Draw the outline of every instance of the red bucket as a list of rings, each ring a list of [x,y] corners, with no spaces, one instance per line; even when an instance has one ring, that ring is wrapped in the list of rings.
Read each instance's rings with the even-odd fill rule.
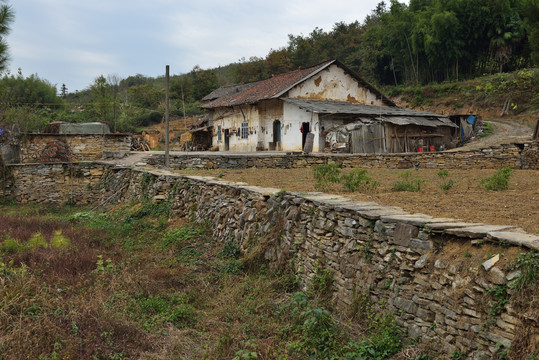
[[[431,145],[430,147],[429,145],[429,152],[434,152],[435,150],[435,146]]]
[[[421,146],[417,148],[417,152],[421,153],[422,151],[423,153],[423,146],[422,148]]]

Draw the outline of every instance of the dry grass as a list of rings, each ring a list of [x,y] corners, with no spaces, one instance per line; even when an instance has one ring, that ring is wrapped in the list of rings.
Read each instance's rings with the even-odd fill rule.
[[[185,219],[165,219],[154,214],[135,219],[132,215],[143,207],[138,205],[120,207],[103,215],[89,213],[74,220],[65,212],[45,214],[39,207],[0,206],[2,227],[0,237],[0,269],[0,354],[6,359],[93,359],[233,359],[242,351],[255,351],[259,359],[308,358],[309,349],[301,348],[302,342],[318,340],[318,336],[309,339],[302,327],[306,322],[291,310],[297,287],[295,276],[287,266],[288,258],[284,255],[278,268],[266,266],[261,255],[271,241],[279,238],[279,220],[267,239],[256,242],[245,240],[244,244],[233,242],[224,244],[215,242],[206,226],[193,224]],[[348,318],[341,314],[333,314],[333,321],[340,334],[338,339],[361,339],[373,330],[364,319]],[[445,244],[440,254],[464,270],[469,266],[478,266],[485,256],[463,256],[467,248]],[[48,245],[59,230],[69,240],[71,245],[61,248],[25,246],[36,232],[41,232]],[[531,349],[528,334],[521,334],[518,354],[524,354]],[[7,252],[3,246],[7,238],[17,238],[21,247]],[[484,251],[494,253],[503,250],[508,258],[514,255],[507,249],[484,244]],[[405,360],[414,354],[425,353],[423,348],[403,351],[399,356]],[[243,254],[239,257],[235,251],[241,246]],[[317,306],[314,295],[310,300],[313,307]]]
[[[539,170],[516,170],[511,177],[508,191],[487,191],[480,184],[481,179],[492,176],[496,170],[449,170],[449,179],[457,181],[449,191],[440,190],[441,182],[437,174],[439,170],[421,169],[413,172],[412,176],[426,180],[421,186],[421,192],[396,192],[392,190],[394,183],[400,179],[399,175],[404,170],[380,169],[368,169],[368,175],[380,183],[375,192],[346,192],[341,184],[335,184],[324,192],[345,196],[358,201],[373,201],[383,205],[398,206],[409,212],[426,214],[439,217],[457,218],[472,222],[490,224],[516,225],[531,233],[539,233]],[[224,180],[243,182],[253,185],[299,192],[317,191],[314,186],[313,170],[308,168],[298,169],[253,169],[229,170],[225,169],[211,170],[183,170],[178,172],[189,175],[216,176],[222,174]],[[351,169],[343,169],[344,174]]]
[[[168,359],[233,358],[238,350],[244,348],[249,339],[256,339],[256,351],[264,358],[275,358],[275,349],[283,345],[278,331],[284,326],[277,314],[283,287],[281,278],[263,274],[252,264],[249,272],[241,271],[241,261],[223,255],[223,245],[215,243],[204,229],[196,230],[196,236],[183,242],[181,232],[169,244],[160,239],[173,230],[193,227],[184,219],[172,219],[164,224],[152,216],[125,224],[128,215],[141,207],[119,208],[107,215],[107,222],[86,220],[66,221],[65,213],[53,218],[42,216],[40,208],[19,206],[0,207],[2,228],[0,238],[0,292],[0,354],[7,359],[29,358],[54,359],[68,358],[101,359],[139,358]],[[49,246],[28,248],[29,238],[40,232],[48,245],[59,230],[70,242],[70,246],[58,249]],[[7,250],[2,246],[7,238],[16,239],[20,248]]]

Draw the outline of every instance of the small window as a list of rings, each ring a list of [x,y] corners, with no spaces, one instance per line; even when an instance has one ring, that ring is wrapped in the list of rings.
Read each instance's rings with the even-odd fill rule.
[[[222,141],[221,126],[222,125],[218,125],[217,133],[218,137],[218,142],[221,142]]]
[[[241,127],[241,139],[247,139],[248,137],[248,122],[242,122]]]

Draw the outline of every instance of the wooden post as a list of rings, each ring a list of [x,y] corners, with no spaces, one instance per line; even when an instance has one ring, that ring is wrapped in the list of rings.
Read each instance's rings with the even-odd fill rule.
[[[165,162],[165,167],[169,168],[170,167],[169,144],[169,65],[166,65],[166,96],[165,103],[166,107],[165,112]]]

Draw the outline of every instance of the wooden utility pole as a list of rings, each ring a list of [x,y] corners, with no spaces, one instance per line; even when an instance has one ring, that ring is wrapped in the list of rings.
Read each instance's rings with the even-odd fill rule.
[[[169,168],[170,167],[169,144],[169,65],[166,65],[166,96],[165,103],[166,107],[165,112],[165,162],[165,167]]]

